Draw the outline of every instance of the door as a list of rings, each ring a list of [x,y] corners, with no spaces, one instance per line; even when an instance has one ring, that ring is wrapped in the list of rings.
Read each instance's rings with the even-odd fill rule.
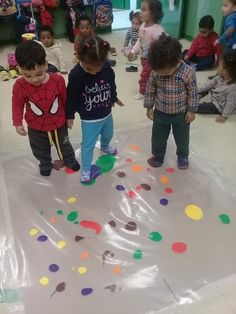
[[[112,5],[114,9],[129,9],[130,7],[130,0],[112,0]]]

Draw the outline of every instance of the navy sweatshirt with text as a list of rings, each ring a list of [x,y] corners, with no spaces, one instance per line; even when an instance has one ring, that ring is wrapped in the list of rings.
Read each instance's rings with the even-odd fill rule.
[[[74,119],[76,111],[78,112],[82,120],[95,120],[104,118],[110,114],[112,106],[117,100],[116,86],[115,81],[115,74],[113,70],[110,66],[108,62],[106,62],[103,67],[101,71],[94,75],[88,73],[84,71],[80,64],[77,64],[72,70],[69,75],[68,83],[67,88],[67,100],[66,113],[67,119]]]

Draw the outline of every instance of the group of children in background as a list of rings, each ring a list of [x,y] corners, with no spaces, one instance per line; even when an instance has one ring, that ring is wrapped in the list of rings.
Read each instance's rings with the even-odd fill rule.
[[[188,160],[189,150],[189,136],[190,124],[195,118],[195,112],[202,113],[218,113],[217,122],[224,122],[236,109],[236,0],[223,0],[222,12],[225,17],[224,33],[219,37],[214,31],[214,19],[210,16],[204,16],[199,23],[199,33],[188,50],[182,53],[181,44],[175,39],[167,35],[160,24],[163,16],[162,5],[159,0],[142,0],[141,5],[141,12],[131,13],[132,28],[128,30],[122,51],[130,60],[134,60],[140,53],[142,69],[139,84],[139,92],[134,99],[144,99],[144,106],[147,110],[147,117],[153,121],[152,138],[152,157],[147,160],[152,167],[159,167],[163,164],[170,130],[172,129],[177,148],[177,161],[179,169],[186,169],[190,166]],[[101,137],[101,151],[108,154],[117,155],[117,149],[110,145],[113,133],[112,107],[116,104],[120,106],[125,106],[117,97],[115,78],[115,74],[107,59],[110,46],[108,42],[95,35],[93,31],[91,20],[86,17],[81,17],[75,37],[74,48],[78,62],[69,74],[67,90],[64,79],[60,74],[46,72],[57,72],[66,73],[62,56],[60,46],[54,42],[53,33],[49,28],[42,28],[40,35],[41,44],[34,41],[24,41],[16,48],[16,59],[21,69],[23,77],[17,80],[13,88],[13,123],[18,134],[23,135],[27,133],[22,123],[24,110],[26,111],[24,119],[28,125],[28,132],[31,148],[34,155],[39,161],[40,173],[44,176],[50,176],[53,166],[51,155],[51,144],[55,144],[59,157],[68,168],[78,172],[80,167],[75,157],[73,149],[69,141],[67,128],[72,128],[76,112],[80,114],[82,133],[81,153],[82,165],[81,183],[89,183],[91,179],[91,168],[94,147],[100,134]],[[218,63],[218,75],[201,88],[197,87],[196,74],[195,70],[203,70],[211,67]],[[211,103],[204,102],[199,104],[199,96],[204,97],[209,91],[211,95]]]

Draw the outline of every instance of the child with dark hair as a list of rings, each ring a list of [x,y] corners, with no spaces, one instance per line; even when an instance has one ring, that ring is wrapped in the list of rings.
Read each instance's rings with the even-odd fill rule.
[[[143,23],[140,28],[139,33],[139,38],[137,41],[128,57],[129,59],[133,59],[136,54],[141,53],[141,58],[142,70],[139,82],[139,93],[133,99],[139,100],[144,98],[146,88],[146,84],[151,72],[151,68],[147,59],[149,47],[153,41],[159,38],[162,33],[164,33],[164,29],[159,25],[163,17],[162,3],[158,0],[143,0],[141,3],[141,19]]]
[[[89,36],[93,35],[93,29],[92,22],[91,18],[87,15],[83,15],[79,17],[77,23],[77,27],[74,32],[75,37],[74,42],[74,50],[77,57],[78,59],[78,53],[80,42],[85,38]]]
[[[77,172],[80,168],[75,156],[74,151],[68,139],[68,130],[66,124],[65,110],[66,100],[66,88],[64,78],[56,73],[47,73],[47,68],[46,55],[45,51],[41,45],[35,41],[24,41],[17,47],[15,52],[16,60],[19,65],[21,71],[22,77],[18,79],[13,86],[12,107],[12,118],[16,131],[19,135],[26,136],[27,132],[22,122],[24,111],[26,112],[24,118],[28,126],[28,133],[30,145],[34,156],[39,162],[40,174],[43,176],[50,176],[53,166],[51,156],[51,145],[55,144],[59,158],[63,161],[65,166]]]
[[[54,41],[54,33],[52,29],[48,26],[42,26],[40,30],[40,41],[42,44],[46,52],[46,58],[48,62],[48,72],[53,72],[51,73],[60,72],[65,75],[67,72],[65,68],[65,64],[61,48],[61,44],[58,43]]]
[[[221,49],[220,45],[214,45],[214,44],[218,37],[218,34],[214,30],[214,20],[212,16],[206,15],[201,18],[199,24],[199,34],[194,40],[189,49],[183,52],[183,58],[186,63],[195,65],[197,71],[204,70],[213,67],[217,60],[219,60],[221,53]]]
[[[235,50],[236,48],[236,0],[224,0],[223,2],[222,11],[224,18],[225,16],[224,27],[224,31],[222,35],[215,41],[215,45],[218,45],[219,43],[224,47],[224,51],[229,50]]]
[[[218,75],[213,79],[209,81],[203,86],[198,89],[201,98],[205,96],[210,93],[211,98],[211,102],[204,102],[200,103],[198,108],[197,113],[208,114],[219,114],[216,118],[216,122],[220,123],[224,123],[228,118],[231,114],[236,113],[236,55],[236,51],[229,51],[224,53],[222,57],[219,62],[218,69]]]
[[[189,140],[190,124],[195,118],[195,114],[198,104],[198,96],[195,70],[181,60],[181,45],[177,40],[162,34],[159,40],[153,42],[150,48],[148,57],[152,70],[150,77],[148,81],[144,101],[144,107],[147,108],[147,117],[153,121],[152,136],[152,152],[153,156],[148,161],[149,165],[153,167],[161,167],[163,163],[166,151],[167,142],[171,128],[173,132],[174,137],[177,148],[178,166],[179,169],[187,169],[189,166],[188,158],[189,152]]]
[[[131,28],[127,31],[124,43],[123,48],[122,50],[125,56],[128,56],[136,43],[138,39],[139,33],[139,29],[141,25],[142,21],[141,20],[140,12],[137,12],[131,11],[129,16],[131,23]]]
[[[110,145],[113,135],[113,120],[111,110],[115,103],[123,107],[123,103],[117,98],[115,79],[115,75],[107,60],[108,52],[110,48],[109,43],[97,36],[91,36],[86,38],[80,43],[79,50],[79,58],[80,62],[70,71],[67,92],[68,97],[67,102],[67,126],[72,129],[76,111],[80,114],[82,133],[81,153],[82,161],[82,172],[81,183],[89,183],[91,179],[91,166],[93,158],[93,151],[99,135],[101,136],[101,151],[108,154],[116,155],[118,150]]]

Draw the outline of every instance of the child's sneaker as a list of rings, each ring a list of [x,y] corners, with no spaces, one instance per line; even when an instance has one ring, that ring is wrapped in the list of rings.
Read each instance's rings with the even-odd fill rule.
[[[144,99],[144,95],[143,95],[139,93],[137,95],[133,96],[133,99],[136,100],[143,100]]]
[[[157,168],[162,166],[163,162],[159,161],[153,156],[154,157],[149,158],[147,161],[148,164],[152,167]]]
[[[43,176],[50,176],[52,171],[52,169],[45,170],[41,170],[40,168],[40,175]]]
[[[90,172],[91,171],[83,171],[82,174],[80,181],[82,183],[89,183],[91,179]]]
[[[190,168],[189,167],[189,165],[188,158],[178,157],[178,168],[182,170]]]
[[[113,156],[117,155],[118,152],[116,148],[111,146],[109,146],[109,147],[105,149],[101,148],[101,151],[107,154],[113,155]]]

